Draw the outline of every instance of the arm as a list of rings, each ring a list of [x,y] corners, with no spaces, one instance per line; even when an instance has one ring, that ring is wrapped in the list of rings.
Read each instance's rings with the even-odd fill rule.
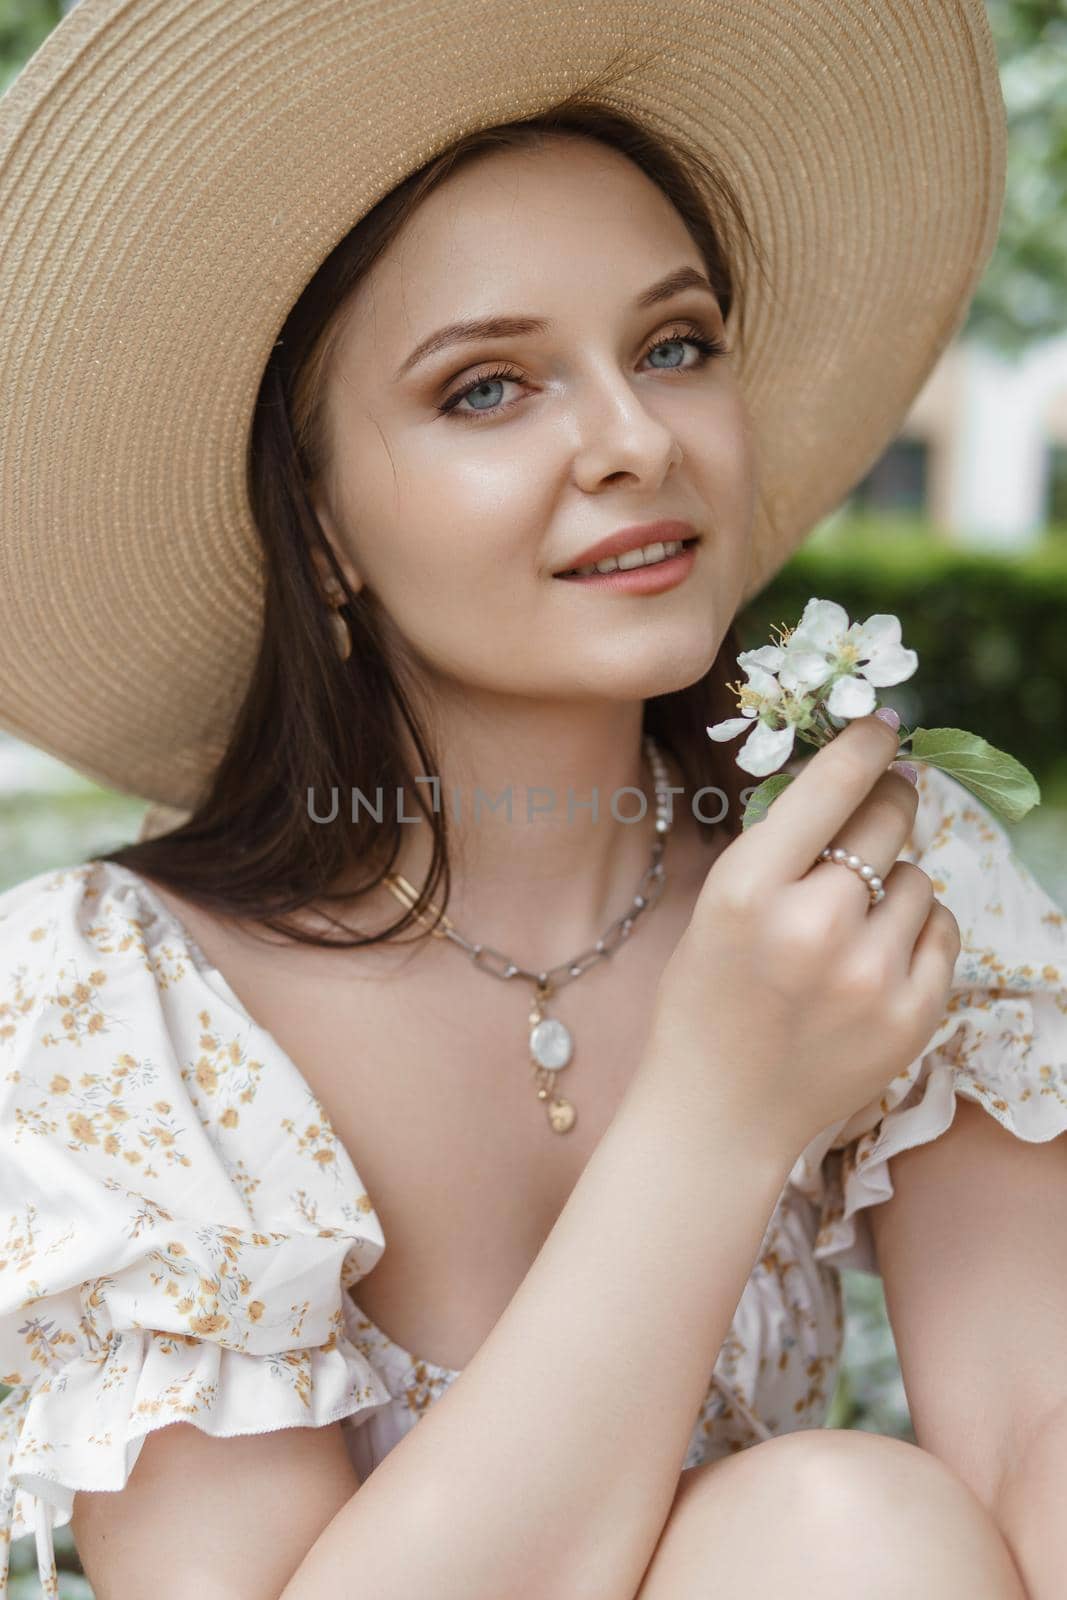
[[[994,1499],[992,1514],[1011,1550],[1025,1584],[1029,1600],[1060,1600],[1067,1568],[1067,1527],[1063,1514],[1063,1486],[1067,1473],[1067,1404],[1045,1420],[1016,1462],[1005,1474]]]
[[[149,1432],[128,1483],[122,1491],[79,1491],[74,1495],[71,1528],[80,1560],[97,1600],[127,1600],[150,1593],[157,1600],[254,1600],[277,1596],[316,1537],[359,1485],[338,1424],[317,1428],[289,1428],[263,1434],[216,1439],[191,1423],[179,1422]]]
[[[71,1531],[98,1600],[129,1600],[145,1592],[147,1574],[155,1600],[184,1600],[193,1585],[206,1600],[309,1600],[340,1593],[377,1600],[492,1600],[521,1595],[534,1600],[613,1600],[635,1593],[670,1511],[686,1449],[706,1386],[790,1166],[726,1128],[717,1137],[704,1107],[695,1115],[662,1073],[654,1084],[638,1073],[525,1280],[471,1363],[361,1486],[337,1424],[216,1439],[190,1423],[176,1422],[148,1434],[129,1482],[120,1492],[76,1492]]]
[[[861,818],[856,848],[891,860],[915,814],[916,792],[884,767],[897,738],[874,717],[858,720],[815,756],[753,831],[734,840],[709,873],[692,917],[661,978],[644,1054],[617,1110],[526,1277],[465,1371],[383,1461],[315,1543],[281,1600],[318,1600],[358,1574],[361,1593],[379,1600],[512,1600],[627,1600],[642,1582],[672,1508],[687,1447],[717,1358],[797,1155],[841,1103],[855,1105],[929,1034],[943,1001],[960,938],[948,912],[923,908],[924,923],[891,895],[893,974],[875,939],[850,874],[809,871],[819,848],[853,812]],[[915,946],[907,981],[900,980],[897,950],[902,938]]]
[[[725,1126],[716,1133],[705,1108],[697,1116],[664,1072],[649,1080],[639,1071],[520,1288],[468,1367],[333,1518],[284,1590],[282,1600],[314,1600],[349,1586],[378,1600],[493,1600],[523,1594],[539,1600],[612,1600],[635,1593],[668,1517],[689,1438],[716,1359],[790,1169],[790,1154],[768,1151]]]
[[[1067,1378],[1062,1361],[1067,1329],[1067,1281],[1062,1267],[1067,1226],[1067,1138],[1034,1145],[1014,1137],[980,1106],[960,1096],[951,1127],[934,1142],[898,1153],[892,1160],[893,1196],[868,1213],[917,1441],[952,1467],[991,1511],[1008,1518],[1001,1525],[1021,1564],[1032,1544],[1032,1561],[1060,1544],[1059,1574],[1067,1568],[1067,1549],[1061,1516],[1053,1513],[1051,1466],[1058,1458],[1060,1482],[1067,1463]]]

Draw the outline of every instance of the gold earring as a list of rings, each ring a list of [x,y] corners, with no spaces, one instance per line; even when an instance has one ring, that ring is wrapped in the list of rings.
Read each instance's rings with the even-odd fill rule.
[[[340,609],[346,602],[343,590],[335,578],[331,578],[326,587],[330,609],[329,622],[337,655],[341,661],[345,661],[350,657],[352,645],[351,633],[347,621],[340,613]]]

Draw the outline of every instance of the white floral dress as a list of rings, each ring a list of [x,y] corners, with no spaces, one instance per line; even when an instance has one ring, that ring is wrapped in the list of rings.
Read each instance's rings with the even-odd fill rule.
[[[43,1593],[58,1593],[51,1532],[69,1521],[76,1490],[120,1490],[134,1470],[145,1434],[178,1419],[221,1437],[339,1421],[363,1480],[457,1376],[402,1349],[362,1314],[350,1292],[380,1259],[387,1241],[355,1166],[361,1151],[344,1149],[295,1064],[251,1017],[187,932],[137,874],[106,862],[45,872],[0,894],[0,1382],[10,1388],[0,1405],[0,1596],[6,1595],[9,1540],[34,1534]],[[784,1432],[822,1425],[836,1384],[844,1332],[839,1267],[878,1271],[865,1210],[892,1195],[890,1157],[939,1136],[953,1121],[956,1094],[976,1101],[1021,1140],[1043,1143],[1067,1129],[1067,934],[1064,915],[1014,855],[1001,825],[951,778],[921,768],[915,829],[900,857],[921,863],[961,926],[963,941],[949,1005],[926,1050],[855,1117],[826,1129],[799,1157],[781,1194],[693,1427],[685,1469]]]

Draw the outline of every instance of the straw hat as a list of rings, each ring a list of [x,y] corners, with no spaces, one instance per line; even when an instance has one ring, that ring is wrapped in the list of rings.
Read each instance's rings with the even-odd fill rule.
[[[1006,133],[997,64],[982,0],[978,0],[477,0],[79,0],[0,99],[0,725],[106,785],[180,810],[192,806],[221,755],[255,658],[263,571],[244,480],[253,403],[277,331],[313,271],[351,226],[406,175],[467,130],[544,111],[629,46],[638,65],[613,91],[619,107],[715,155],[736,185],[771,279],[748,273],[747,350],[736,370],[755,426],[761,486],[747,601],[882,453],[963,317],[996,238],[1003,193]]]

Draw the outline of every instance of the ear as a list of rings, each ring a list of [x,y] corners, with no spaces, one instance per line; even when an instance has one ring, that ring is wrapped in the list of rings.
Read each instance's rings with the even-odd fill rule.
[[[346,549],[331,511],[324,499],[314,494],[311,498],[311,504],[325,536],[348,583],[353,592],[359,592],[363,586],[363,579]],[[311,554],[320,583],[325,590],[334,576],[325,552],[316,542],[311,549]]]

